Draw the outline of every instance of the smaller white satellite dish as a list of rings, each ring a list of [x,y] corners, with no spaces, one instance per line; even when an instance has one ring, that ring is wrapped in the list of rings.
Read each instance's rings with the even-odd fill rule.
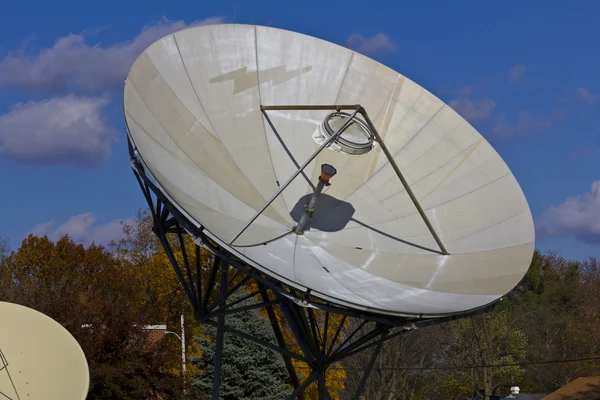
[[[0,301],[0,320],[2,328],[0,330],[0,399],[21,400],[29,399],[36,400],[71,400],[86,399],[89,387],[89,371],[87,361],[83,351],[73,336],[60,324],[46,315],[27,307]]]

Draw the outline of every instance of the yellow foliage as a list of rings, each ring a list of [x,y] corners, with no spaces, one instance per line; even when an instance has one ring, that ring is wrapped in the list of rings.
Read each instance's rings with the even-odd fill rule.
[[[346,377],[346,372],[342,366],[338,364],[330,367],[326,372],[325,378],[327,387],[332,399],[339,400],[339,393],[345,388],[344,384]],[[303,354],[301,349],[296,339],[291,331],[284,322],[286,321],[282,310],[278,307],[273,307],[274,312],[281,329],[288,350],[298,354]],[[335,337],[337,329],[343,320],[343,316],[329,313],[328,326],[326,338],[326,343],[328,349]],[[312,372],[308,364],[300,360],[292,358],[292,362],[298,376],[300,382],[307,378]],[[305,399],[318,399],[318,385],[316,380],[305,389],[304,393]],[[316,319],[320,328],[320,334],[323,335],[325,317],[325,313],[319,310],[313,310]],[[247,284],[247,289],[252,292],[259,290],[257,283]],[[259,311],[266,318],[268,318],[265,308]],[[348,319],[345,318],[342,330],[348,326]],[[336,338],[336,343],[341,344],[341,334]]]

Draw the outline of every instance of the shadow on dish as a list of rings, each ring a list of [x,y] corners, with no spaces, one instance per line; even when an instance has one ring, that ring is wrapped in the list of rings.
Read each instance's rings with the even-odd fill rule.
[[[313,228],[325,232],[335,232],[344,229],[353,216],[355,211],[354,207],[349,203],[335,198],[326,194],[321,194],[311,221],[307,224],[307,230]],[[304,212],[305,207],[310,200],[312,194],[308,194],[301,197],[292,210],[290,214],[293,219],[298,223]]]

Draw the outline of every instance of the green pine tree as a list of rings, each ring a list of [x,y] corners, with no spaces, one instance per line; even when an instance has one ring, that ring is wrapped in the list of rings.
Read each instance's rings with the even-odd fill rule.
[[[222,358],[220,398],[227,400],[242,400],[246,399],[259,400],[279,400],[286,397],[292,390],[289,377],[281,355],[269,349],[231,334],[225,332],[223,347]],[[202,357],[190,357],[189,361],[193,363],[202,373],[193,377],[193,387],[210,396],[212,388],[216,342],[216,328],[209,326],[204,327],[204,337],[195,336],[194,339],[201,349]],[[249,334],[257,338],[275,344],[276,342],[271,325],[266,318],[260,315],[258,309],[226,315],[226,325]],[[258,303],[252,298],[232,306],[236,308]],[[228,302],[232,302],[247,294],[240,290],[232,296]]]

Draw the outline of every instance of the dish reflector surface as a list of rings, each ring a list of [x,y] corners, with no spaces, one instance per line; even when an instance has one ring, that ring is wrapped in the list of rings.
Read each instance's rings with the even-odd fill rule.
[[[288,31],[261,26],[226,24],[189,28],[164,37],[147,48],[133,64],[125,84],[124,105],[129,134],[144,166],[164,193],[194,223],[204,226],[209,233],[238,257],[277,278],[339,304],[381,312],[408,315],[444,315],[473,309],[497,300],[515,286],[527,271],[534,247],[533,221],[526,199],[513,174],[488,142],[464,119],[435,96],[405,76],[358,53],[320,39]],[[350,154],[335,143],[322,151],[236,240],[231,243],[260,209],[320,146],[315,138],[330,110],[282,110],[261,112],[261,106],[357,104],[363,106],[450,255],[443,255],[378,143],[361,154]],[[320,199],[308,229],[301,235],[291,233],[316,187],[322,164],[330,164],[338,170]],[[363,145],[359,125],[353,126],[341,137]]]
[[[79,344],[64,327],[50,317],[30,308],[6,302],[0,302],[0,320],[2,324],[0,331],[0,399],[43,399],[48,400],[83,399],[87,397],[89,385],[89,371],[87,361]]]

